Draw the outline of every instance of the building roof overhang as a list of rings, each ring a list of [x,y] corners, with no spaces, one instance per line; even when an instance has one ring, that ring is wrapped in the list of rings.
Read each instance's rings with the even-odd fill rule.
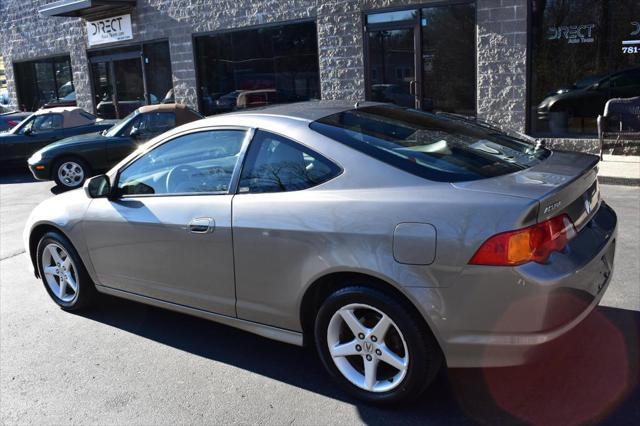
[[[39,13],[46,16],[57,17],[97,17],[117,12],[129,10],[136,6],[136,0],[56,0],[40,8]]]

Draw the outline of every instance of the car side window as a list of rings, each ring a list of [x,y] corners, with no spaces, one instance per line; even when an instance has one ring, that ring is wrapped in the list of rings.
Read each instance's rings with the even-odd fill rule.
[[[33,123],[32,128],[33,131],[38,132],[54,130],[62,128],[63,120],[63,116],[60,114],[48,114],[42,115],[36,117]]]
[[[176,126],[176,117],[174,112],[154,112],[147,115],[147,121],[148,129],[150,133],[161,133],[166,131]]]
[[[281,136],[264,131],[258,130],[252,140],[242,172],[239,187],[239,193],[259,193],[282,192],[302,190],[316,186],[327,181],[340,174],[342,169],[321,155],[302,145]]]
[[[212,131],[198,132],[176,137],[146,153],[125,168],[120,173],[117,185],[119,193],[123,196],[150,195],[161,195],[228,192],[232,175],[238,161],[239,155],[246,132],[242,130],[214,130]]]

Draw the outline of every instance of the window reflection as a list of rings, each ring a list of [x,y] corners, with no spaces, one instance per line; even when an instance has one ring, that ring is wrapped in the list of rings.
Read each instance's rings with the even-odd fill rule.
[[[70,106],[75,104],[75,90],[73,82],[70,60],[68,56],[18,63],[14,64],[20,108],[24,110],[34,111],[47,104],[52,107],[56,104]]]
[[[544,1],[536,0],[533,4],[532,66],[531,83],[531,132],[537,135],[551,136],[595,135],[597,131],[597,116],[603,113],[606,102],[610,99],[640,96],[640,23],[640,3],[636,0],[620,0],[615,2],[602,0]]]
[[[476,67],[475,28],[475,4],[461,4],[427,8],[423,9],[421,23],[422,31],[423,95],[422,105],[424,110],[431,111],[444,111],[457,113],[470,116],[475,114]]]
[[[306,100],[319,97],[318,54],[316,28],[314,21],[279,26],[229,32],[196,38],[196,49],[201,110],[206,115],[273,104]]]

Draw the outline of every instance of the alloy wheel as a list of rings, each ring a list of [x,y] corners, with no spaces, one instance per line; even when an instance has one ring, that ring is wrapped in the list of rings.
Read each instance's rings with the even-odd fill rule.
[[[66,187],[73,187],[77,186],[84,181],[85,174],[83,169],[81,165],[73,161],[66,161],[59,166],[58,171],[58,175],[59,181],[63,183]]]
[[[337,310],[330,320],[327,331],[327,342],[330,354],[336,366],[342,375],[355,386],[371,392],[386,392],[394,389],[401,383],[406,376],[409,364],[409,354],[406,342],[402,333],[390,317],[380,310],[365,304],[350,304]]]
[[[51,291],[57,298],[66,303],[71,303],[78,297],[78,275],[76,267],[73,261],[65,249],[58,244],[50,243],[44,249],[41,256],[42,268],[46,282]]]

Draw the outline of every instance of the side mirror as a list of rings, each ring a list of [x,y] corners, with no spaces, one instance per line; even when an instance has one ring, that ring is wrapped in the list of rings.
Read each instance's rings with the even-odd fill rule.
[[[108,197],[111,193],[111,186],[109,177],[106,175],[99,175],[91,178],[86,181],[84,185],[84,189],[86,194],[89,198],[104,198]]]

